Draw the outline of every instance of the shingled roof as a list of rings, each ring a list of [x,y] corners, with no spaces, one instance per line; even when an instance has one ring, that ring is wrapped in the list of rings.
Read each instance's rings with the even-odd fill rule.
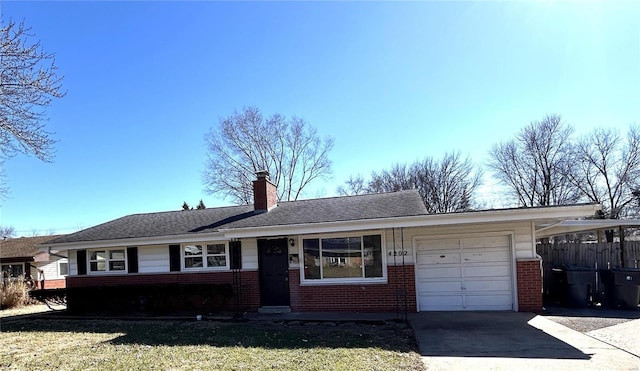
[[[39,253],[38,245],[61,236],[59,235],[50,235],[48,236],[26,237],[3,239],[0,243],[0,259],[17,258],[32,258]]]
[[[254,227],[279,226],[388,218],[421,215],[426,215],[427,211],[419,194],[413,190],[399,192],[304,200],[279,203],[277,207],[267,212],[254,210],[253,205],[234,206],[196,210],[187,210],[130,215],[49,241],[48,245],[79,242],[195,234],[216,232],[222,229],[230,229]]]

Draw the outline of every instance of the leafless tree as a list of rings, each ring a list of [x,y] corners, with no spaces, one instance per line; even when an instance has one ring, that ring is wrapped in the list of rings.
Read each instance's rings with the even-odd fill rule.
[[[581,194],[566,177],[571,173],[575,162],[572,155],[570,138],[573,132],[573,128],[563,123],[559,115],[547,115],[543,120],[532,122],[521,130],[514,140],[496,144],[491,148],[489,165],[498,180],[510,190],[520,206],[528,207],[569,204],[580,200]]]
[[[30,41],[31,34],[23,22],[17,23],[9,20],[7,24],[0,29],[0,149],[3,157],[8,158],[18,153],[31,154],[44,161],[51,161],[53,157],[53,146],[55,141],[52,137],[52,133],[45,130],[44,122],[47,118],[45,109],[49,106],[53,98],[61,98],[66,94],[61,90],[63,77],[58,75],[53,53],[44,52],[39,41]]]
[[[454,153],[446,153],[441,160],[428,157],[420,161],[415,161],[412,165],[400,164],[394,164],[390,169],[372,173],[367,190],[374,193],[389,192],[412,189],[417,189],[420,194],[427,209],[431,213],[444,213],[469,210],[473,208],[474,200],[474,194],[479,186],[482,173],[472,162],[469,157],[463,160],[459,152]]]
[[[0,239],[15,237],[15,228],[12,226],[0,226]]]
[[[596,129],[589,135],[583,137],[574,144],[575,169],[568,177],[572,184],[591,202],[602,203],[606,218],[617,219],[625,215],[629,206],[634,207],[640,195],[640,128],[635,125],[631,125],[627,134],[626,141],[616,130],[608,129]]]
[[[329,137],[320,138],[314,128],[309,126],[303,119],[295,117],[289,119],[277,113],[265,118],[257,107],[246,107],[242,110],[220,120],[219,125],[205,136],[208,157],[204,173],[204,180],[206,191],[212,194],[220,194],[230,198],[240,204],[253,203],[252,182],[255,178],[255,172],[263,170],[269,171],[272,182],[278,186],[278,200],[295,200],[299,198],[306,187],[315,180],[331,174],[331,164],[328,155],[333,146],[333,139]]]
[[[0,201],[1,201],[6,198],[9,192],[9,188],[6,184],[6,182],[5,163],[5,159],[3,157],[1,153],[0,154]]]
[[[397,163],[392,165],[390,169],[384,169],[379,172],[373,171],[368,186],[368,191],[372,193],[394,192],[403,190],[416,189],[417,187],[415,174],[411,173],[411,166],[405,164]]]
[[[473,209],[473,195],[481,183],[482,172],[476,168],[469,157],[463,160],[459,152],[456,153],[446,153],[439,162],[430,157],[414,164],[411,171],[416,177],[416,184],[419,192],[425,202],[426,209],[431,213],[440,213],[462,211]]]
[[[363,194],[368,193],[368,189],[366,185],[365,181],[362,175],[358,174],[357,176],[350,176],[348,180],[344,184],[337,187],[336,192],[341,196],[359,195]]]

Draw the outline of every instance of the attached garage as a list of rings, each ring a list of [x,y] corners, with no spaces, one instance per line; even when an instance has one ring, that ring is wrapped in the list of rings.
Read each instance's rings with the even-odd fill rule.
[[[416,281],[418,311],[502,310],[514,310],[513,259],[511,244],[511,235],[501,234],[499,235],[473,235],[441,238],[427,237],[414,237],[414,244],[416,255]]]

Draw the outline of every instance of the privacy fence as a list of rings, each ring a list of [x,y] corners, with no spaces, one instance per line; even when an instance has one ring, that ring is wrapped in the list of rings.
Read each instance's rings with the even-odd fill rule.
[[[633,268],[640,264],[640,241],[624,241],[624,253],[621,255],[619,242],[604,243],[581,243],[539,244],[537,247],[537,252],[543,259],[543,264],[545,268],[577,266],[595,268],[597,263],[597,268],[615,268],[623,266],[627,268]],[[621,257],[625,260],[622,265]]]
[[[640,241],[624,241],[624,253],[621,255],[620,242],[602,243],[575,243],[541,244],[537,245],[537,253],[542,257],[543,261],[544,293],[549,294],[553,288],[553,274],[552,269],[559,267],[585,267],[602,269],[623,267],[628,268],[636,268],[640,267]],[[621,265],[621,256],[625,263]]]

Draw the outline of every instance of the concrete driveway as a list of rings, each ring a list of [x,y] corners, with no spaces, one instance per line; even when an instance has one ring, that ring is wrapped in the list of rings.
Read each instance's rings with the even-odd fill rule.
[[[632,349],[626,350],[618,343],[606,341],[607,336],[632,338],[624,340],[623,344],[637,344],[640,340],[640,320],[635,320],[624,323],[623,334],[619,334],[619,329],[612,329],[608,334],[604,328],[597,338],[576,331],[541,316],[529,313],[501,312],[424,312],[409,315],[409,320],[415,332],[424,364],[427,370],[605,370],[640,370],[640,357],[634,354]]]

